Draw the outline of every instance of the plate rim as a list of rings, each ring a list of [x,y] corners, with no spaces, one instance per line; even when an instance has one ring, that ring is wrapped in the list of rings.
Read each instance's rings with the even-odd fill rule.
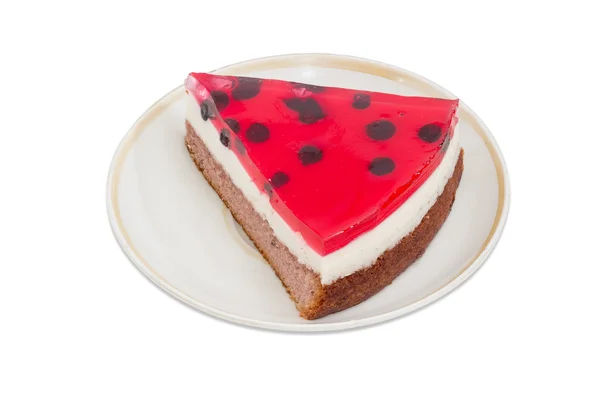
[[[478,253],[456,274],[446,283],[429,294],[409,304],[395,310],[365,318],[339,322],[327,322],[323,323],[318,320],[307,323],[287,323],[258,320],[233,314],[208,305],[178,290],[152,268],[132,243],[121,219],[118,203],[118,186],[121,168],[125,159],[143,128],[165,109],[185,93],[183,83],[166,94],[145,110],[132,125],[120,142],[112,157],[106,184],[106,197],[108,217],[113,233],[124,253],[137,268],[156,285],[172,296],[195,309],[216,317],[232,322],[253,327],[281,331],[312,332],[346,330],[376,324],[403,316],[426,306],[440,299],[461,285],[482,266],[496,246],[503,232],[509,213],[511,196],[508,169],[504,158],[496,140],[489,129],[473,110],[461,100],[459,112],[461,119],[467,119],[485,143],[494,163],[498,180],[498,205],[494,222],[487,237]],[[363,72],[396,81],[402,81],[409,79],[420,85],[435,89],[442,95],[457,97],[436,83],[411,71],[392,65],[364,58],[346,55],[326,53],[292,53],[252,59],[225,66],[209,72],[235,75],[263,69],[287,68],[307,65],[342,69],[359,72]]]

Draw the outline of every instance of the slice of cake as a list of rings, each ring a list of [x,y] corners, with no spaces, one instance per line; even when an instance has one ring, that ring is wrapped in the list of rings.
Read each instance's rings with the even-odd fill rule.
[[[354,306],[380,291],[423,254],[450,212],[463,169],[462,149],[454,132],[458,100],[403,96],[275,80],[199,73],[191,73],[185,83],[187,100],[186,143],[192,159],[281,280],[302,316],[307,319],[315,319]]]

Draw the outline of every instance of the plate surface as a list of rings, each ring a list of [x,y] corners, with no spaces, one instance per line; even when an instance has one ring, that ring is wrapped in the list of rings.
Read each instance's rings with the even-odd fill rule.
[[[506,167],[497,144],[483,122],[462,102],[459,110],[461,143],[465,151],[465,169],[452,211],[443,227],[422,258],[379,294],[351,309],[314,321],[301,319],[278,279],[256,250],[192,162],[184,144],[184,88],[178,87],[161,99],[142,115],[126,135],[116,151],[109,173],[107,196],[109,219],[116,237],[126,254],[139,269],[162,289],[195,308],[212,315],[241,324],[278,330],[307,331],[339,330],[372,324],[400,316],[427,305],[454,289],[480,267],[498,241],[508,214],[509,192]],[[454,97],[450,92],[413,73],[377,62],[345,56],[318,54],[299,54],[272,57],[248,61],[219,69],[215,73],[284,79],[309,83],[411,95]]]

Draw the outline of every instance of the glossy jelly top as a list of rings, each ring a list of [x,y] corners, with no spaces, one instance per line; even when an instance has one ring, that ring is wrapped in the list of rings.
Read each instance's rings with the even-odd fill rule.
[[[210,119],[219,133],[221,143],[235,153],[256,185],[267,193],[274,209],[318,254],[325,255],[342,247],[364,232],[373,228],[398,208],[430,175],[440,162],[454,130],[458,100],[403,96],[381,93],[310,85],[286,81],[192,73],[186,81],[186,89],[196,97],[204,120]]]

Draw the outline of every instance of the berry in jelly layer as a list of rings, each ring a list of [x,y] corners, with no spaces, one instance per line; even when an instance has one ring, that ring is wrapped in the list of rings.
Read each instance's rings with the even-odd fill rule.
[[[191,73],[186,81],[186,88],[198,102],[203,118],[213,123],[223,144],[235,153],[257,187],[269,195],[271,205],[293,230],[300,233],[309,246],[323,256],[344,246],[363,233],[372,229],[400,207],[422,184],[440,163],[457,121],[456,112],[459,100],[403,96],[382,93],[312,85],[287,81],[196,73]]]

